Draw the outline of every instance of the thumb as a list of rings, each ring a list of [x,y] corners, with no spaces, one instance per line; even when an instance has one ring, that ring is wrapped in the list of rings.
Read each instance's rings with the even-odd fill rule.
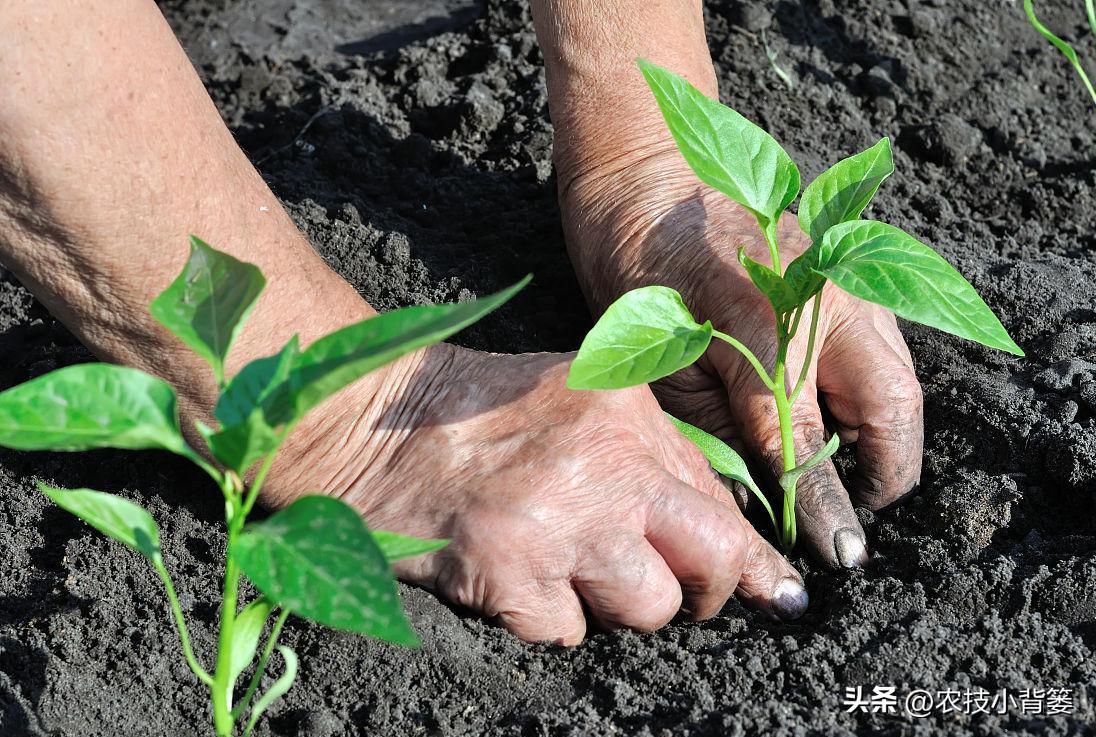
[[[799,539],[825,564],[831,567],[860,567],[867,561],[866,538],[848,495],[832,462],[827,460],[801,476],[796,491],[796,520]],[[769,487],[780,491],[776,481],[785,472],[784,451],[779,419],[773,396],[754,376],[752,381],[740,382],[744,386],[731,388],[729,400],[733,413],[740,419],[744,443],[752,455],[770,470]],[[797,400],[791,409],[791,416],[794,462],[799,465],[823,448],[827,439],[813,377],[808,375]]]

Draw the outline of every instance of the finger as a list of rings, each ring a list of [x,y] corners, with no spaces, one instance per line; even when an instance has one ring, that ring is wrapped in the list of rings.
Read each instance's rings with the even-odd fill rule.
[[[867,561],[866,538],[849,498],[832,463],[827,460],[801,477],[796,488],[796,520],[798,536],[823,563],[831,567],[860,567]],[[772,396],[763,390],[739,391],[732,388],[730,398],[733,410],[741,420],[746,442],[751,451],[770,471],[773,481],[784,473],[783,446],[778,417]],[[802,463],[825,445],[826,435],[813,384],[809,377],[791,411],[791,417],[795,462]]]
[[[871,329],[851,328],[830,337],[819,363],[819,388],[824,395],[828,409],[836,421],[857,434],[856,468],[850,484],[854,502],[874,509],[883,508],[906,496],[915,488],[920,478],[923,443],[923,398],[920,384],[910,367],[883,336]]]
[[[807,607],[807,594],[799,575],[786,559],[765,542],[745,520],[736,506],[715,488],[698,489],[668,475],[667,483],[649,507],[647,522],[647,538],[662,557],[681,585],[685,607],[694,618],[701,619],[717,614],[737,588],[753,605],[778,619],[787,620],[799,617]],[[713,477],[700,484],[720,485]]]
[[[654,631],[669,622],[681,608],[682,592],[677,580],[663,559],[645,539],[639,536],[623,533],[616,536],[608,536],[596,541],[596,547],[591,548],[583,558],[572,579],[572,585],[584,602],[593,620],[603,629],[610,630],[624,627],[641,631]]]
[[[872,305],[873,316],[872,321],[878,333],[911,371],[914,371],[914,363],[908,347],[898,327],[895,316],[890,312],[880,307]]]
[[[464,551],[458,541],[437,554],[421,557],[429,562],[413,572],[418,575],[409,579],[451,601],[497,621],[517,637],[530,642],[549,642],[561,645],[577,645],[583,640],[586,630],[586,621],[581,602],[566,577],[543,578],[521,566],[501,564],[498,560],[483,560]],[[404,566],[415,558],[397,562],[396,571],[412,572]]]
[[[498,613],[496,621],[517,637],[528,642],[550,642],[558,645],[571,646],[581,643],[586,633],[586,621],[581,603],[575,590],[565,581],[557,581]]]
[[[750,526],[746,544],[746,560],[736,593],[744,601],[778,620],[785,621],[797,619],[804,614],[810,601],[799,572]]]

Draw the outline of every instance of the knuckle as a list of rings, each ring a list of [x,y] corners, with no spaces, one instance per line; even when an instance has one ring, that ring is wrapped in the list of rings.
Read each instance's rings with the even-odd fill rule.
[[[648,632],[656,630],[668,623],[680,611],[682,604],[682,590],[676,585],[663,584],[656,587],[648,587],[637,598],[634,610],[627,617],[623,624],[637,630]]]
[[[915,374],[903,366],[901,369],[891,372],[882,380],[878,393],[881,400],[891,411],[895,416],[907,416],[912,413],[920,414],[923,408],[923,390]]]
[[[793,417],[793,435],[797,448],[803,449],[801,452],[812,454],[823,447],[827,440],[824,426],[818,416],[809,416],[807,417]]]
[[[778,429],[765,427],[755,432],[752,443],[758,455],[768,462],[775,462],[779,460],[781,456],[783,447],[782,439]]]
[[[489,617],[495,616],[498,612],[489,599],[487,580],[482,567],[473,564],[466,558],[448,554],[439,566],[433,588],[454,603],[466,609],[477,612]]]

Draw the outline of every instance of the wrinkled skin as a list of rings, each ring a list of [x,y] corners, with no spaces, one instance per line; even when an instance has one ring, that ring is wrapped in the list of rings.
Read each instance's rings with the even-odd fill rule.
[[[714,615],[734,592],[777,619],[799,617],[808,602],[797,571],[753,530],[700,453],[670,425],[647,387],[615,392],[571,392],[564,387],[570,356],[539,354],[512,356],[489,355],[438,345],[387,370],[382,393],[357,401],[342,401],[292,445],[271,476],[288,492],[303,475],[360,509],[370,526],[452,541],[442,552],[398,563],[398,574],[480,614],[492,616],[522,639],[572,644],[581,641],[587,629],[585,607],[596,626],[656,630],[684,608],[696,619]]]
[[[561,202],[570,252],[595,315],[600,313],[618,296],[641,285],[660,284],[678,289],[694,315],[746,343],[771,372],[776,350],[775,317],[767,301],[751,283],[736,258],[739,245],[759,263],[772,263],[764,239],[752,215],[720,193],[703,185],[687,167],[679,153],[662,142],[627,158],[616,155],[604,164],[567,167],[577,174],[561,176]],[[803,461],[823,445],[828,435],[821,409],[824,405],[842,442],[856,442],[856,469],[847,491],[829,460],[800,479],[796,517],[800,538],[826,565],[856,567],[867,562],[865,535],[852,507],[854,503],[880,510],[913,491],[919,479],[923,441],[922,396],[909,353],[892,314],[827,285],[821,298],[815,361],[793,411],[797,461]],[[741,448],[762,468],[771,488],[782,469],[779,429],[773,397],[741,354],[718,340],[694,366],[657,383],[654,389],[665,410]],[[777,232],[783,267],[810,245],[792,215],[785,215]],[[806,314],[789,350],[787,384],[793,386],[804,361],[810,314]],[[744,504],[747,492],[739,488],[737,494]]]

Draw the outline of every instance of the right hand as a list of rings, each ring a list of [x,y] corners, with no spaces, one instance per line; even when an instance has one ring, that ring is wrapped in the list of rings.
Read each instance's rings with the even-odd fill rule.
[[[321,419],[301,429],[276,465],[271,502],[285,504],[297,493],[319,488],[356,506],[372,528],[453,541],[440,552],[396,564],[400,577],[500,622],[521,639],[572,645],[581,641],[587,629],[585,610],[599,627],[655,630],[684,609],[696,620],[717,614],[733,592],[778,620],[799,617],[807,606],[807,596],[797,571],[751,528],[700,452],[673,428],[646,387],[614,392],[576,392],[564,388],[570,356],[545,354],[509,356],[483,354],[442,345],[411,355],[354,387],[320,411]]]

